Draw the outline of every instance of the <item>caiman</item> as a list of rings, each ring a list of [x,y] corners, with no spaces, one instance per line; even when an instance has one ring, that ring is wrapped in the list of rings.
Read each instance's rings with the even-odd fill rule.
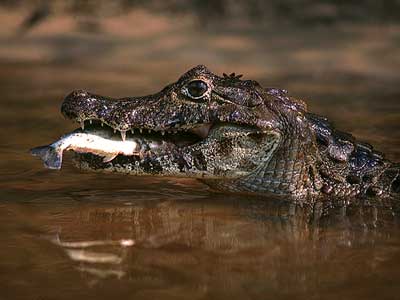
[[[242,79],[234,74],[219,76],[212,73],[204,66],[200,65],[185,73],[175,82],[153,95],[114,99],[79,90],[71,93],[65,98],[61,108],[62,114],[67,118],[81,124],[82,129],[78,129],[79,134],[99,134],[106,131],[97,147],[105,147],[102,155],[84,145],[66,148],[76,151],[76,164],[83,169],[114,172],[136,175],[147,175],[197,178],[217,190],[248,193],[289,195],[300,197],[328,195],[338,197],[379,196],[389,196],[400,192],[400,164],[392,163],[368,144],[356,141],[352,135],[336,130],[327,118],[308,112],[305,102],[288,95],[286,90],[274,88],[264,88],[255,81]],[[135,145],[135,151],[112,151],[105,149],[108,141],[115,141],[117,135],[121,145],[129,141]],[[40,156],[51,168],[51,157],[45,147],[35,149],[33,153]],[[59,168],[62,160],[58,159]]]

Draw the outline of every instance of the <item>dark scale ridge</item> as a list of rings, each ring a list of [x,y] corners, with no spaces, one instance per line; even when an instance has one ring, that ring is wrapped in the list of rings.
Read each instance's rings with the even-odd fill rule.
[[[307,117],[316,134],[316,138],[320,152],[323,157],[323,161],[321,166],[324,176],[327,181],[331,180],[331,187],[330,192],[336,188],[340,192],[348,184],[353,185],[357,185],[370,195],[381,194],[385,188],[382,182],[381,176],[384,171],[388,172],[388,167],[392,164],[385,159],[383,154],[374,150],[371,145],[363,142],[356,141],[354,137],[350,134],[343,132],[334,129],[333,125],[324,117],[309,113],[306,113]],[[398,167],[394,167],[395,174],[390,174],[386,173],[386,176],[395,180],[398,172]],[[393,185],[389,183],[388,187]]]

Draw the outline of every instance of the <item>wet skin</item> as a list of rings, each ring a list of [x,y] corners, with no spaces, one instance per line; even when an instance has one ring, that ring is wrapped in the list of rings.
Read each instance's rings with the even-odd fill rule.
[[[304,102],[288,95],[287,91],[273,88],[263,88],[256,81],[242,79],[234,74],[218,76],[209,71],[206,67],[200,65],[188,71],[177,80],[154,95],[116,99],[96,95],[83,91],[75,91],[68,95],[62,105],[61,111],[67,118],[77,122],[86,130],[112,130],[120,133],[122,141],[127,138],[156,146],[144,148],[136,155],[119,155],[107,163],[100,156],[89,153],[78,153],[76,163],[80,168],[100,171],[126,173],[134,175],[148,175],[198,178],[216,189],[224,191],[264,194],[270,193],[302,197],[328,195],[342,197],[366,195],[371,196],[387,196],[398,193],[400,189],[400,166],[389,161],[367,144],[358,142],[349,134],[337,131],[326,118],[309,113]]]

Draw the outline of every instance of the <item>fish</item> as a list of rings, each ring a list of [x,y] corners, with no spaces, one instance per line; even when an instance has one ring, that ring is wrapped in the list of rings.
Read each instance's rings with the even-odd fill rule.
[[[30,151],[33,156],[38,156],[43,161],[45,168],[59,170],[62,166],[62,160],[64,151],[69,150],[79,153],[91,153],[97,155],[102,156],[104,162],[109,162],[120,154],[128,156],[135,155],[139,155],[143,146],[139,139],[133,138],[122,140],[109,135],[101,131],[97,131],[75,131],[63,136],[58,140],[51,144],[32,148]]]

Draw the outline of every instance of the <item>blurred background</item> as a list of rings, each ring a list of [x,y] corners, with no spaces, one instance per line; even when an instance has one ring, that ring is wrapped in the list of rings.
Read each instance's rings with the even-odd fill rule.
[[[377,299],[393,299],[399,295],[400,245],[399,222],[395,218],[397,211],[358,206],[335,209],[324,222],[310,224],[308,212],[279,201],[213,194],[203,185],[192,180],[177,179],[140,178],[79,172],[66,161],[61,172],[46,171],[39,160],[31,157],[27,149],[53,141],[77,126],[64,120],[58,111],[63,97],[73,89],[85,89],[95,93],[114,97],[133,96],[157,92],[192,67],[202,63],[216,74],[236,72],[267,87],[285,88],[292,95],[307,101],[309,110],[329,117],[340,130],[352,132],[358,139],[369,142],[395,162],[400,160],[400,0],[271,0],[267,1],[199,0],[188,1],[180,0],[64,0],[1,0],[0,5],[0,138],[0,258],[0,299],[108,299],[112,297],[146,299],[263,299],[272,294],[274,299]]]
[[[77,0],[63,1],[27,0],[5,1],[0,2],[0,82],[3,96],[1,101],[10,105],[9,109],[21,111],[26,105],[22,98],[34,99],[35,106],[43,113],[38,117],[59,123],[58,107],[64,95],[73,89],[80,88],[115,97],[152,93],[178,78],[184,72],[197,64],[205,64],[215,73],[235,72],[256,80],[265,86],[274,86],[288,89],[291,94],[307,100],[312,111],[330,116],[341,129],[349,130],[364,139],[381,144],[391,143],[387,150],[391,159],[399,153],[398,115],[400,64],[400,0],[375,1],[307,0],[258,1],[205,0],[185,1],[175,0],[155,1],[125,0],[109,1]],[[42,103],[51,101],[50,111],[43,111]],[[24,111],[25,116],[34,114],[34,110]]]

